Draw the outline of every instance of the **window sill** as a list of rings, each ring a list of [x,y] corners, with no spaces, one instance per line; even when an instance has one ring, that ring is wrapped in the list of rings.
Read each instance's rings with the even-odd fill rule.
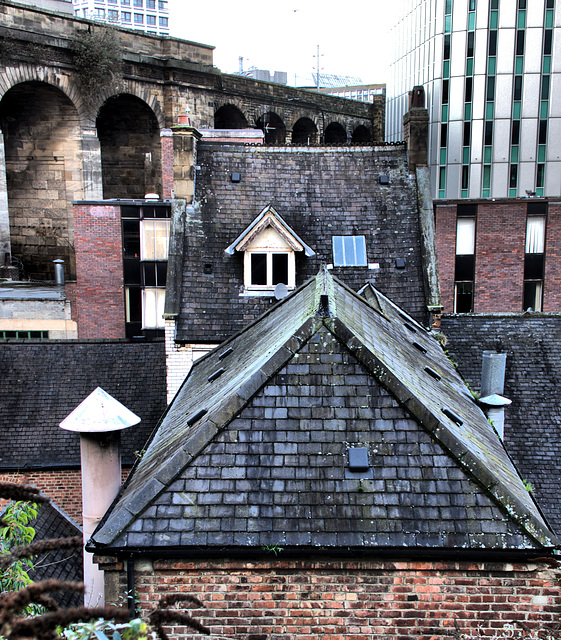
[[[275,293],[274,287],[273,289],[245,289],[240,292],[239,297],[274,297]],[[288,291],[291,292],[295,289],[293,288],[288,288]]]

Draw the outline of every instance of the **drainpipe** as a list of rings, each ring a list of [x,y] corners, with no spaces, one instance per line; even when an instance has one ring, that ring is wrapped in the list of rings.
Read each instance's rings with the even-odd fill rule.
[[[510,405],[512,401],[502,395],[504,392],[504,388],[506,364],[506,354],[497,353],[492,351],[483,351],[481,382],[481,396],[479,401],[487,417],[492,423],[501,439],[504,439],[504,407]]]
[[[111,396],[98,387],[58,425],[63,429],[80,433],[82,485],[83,534],[85,544],[94,532],[104,514],[117,495],[121,486],[120,431],[141,422],[139,418]],[[104,584],[104,574],[93,561],[93,554],[83,550],[85,592],[84,597],[85,606],[103,607],[105,603]]]

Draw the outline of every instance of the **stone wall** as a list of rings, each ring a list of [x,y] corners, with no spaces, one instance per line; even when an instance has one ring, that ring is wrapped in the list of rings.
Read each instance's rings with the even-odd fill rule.
[[[561,600],[558,582],[559,572],[542,563],[506,563],[495,557],[493,562],[432,560],[418,561],[401,558],[349,560],[339,559],[283,559],[283,549],[256,550],[255,556],[246,560],[228,560],[142,559],[135,562],[135,578],[141,613],[145,615],[163,596],[174,593],[190,594],[200,599],[207,608],[189,612],[210,628],[211,634],[242,640],[249,638],[279,640],[372,640],[376,638],[434,640],[462,633],[474,637],[488,636],[508,637],[505,625],[519,622],[542,632],[555,629]],[[126,591],[126,577],[121,564],[112,564],[102,558],[102,567],[106,569],[106,599],[117,601]],[[172,639],[191,637],[182,626],[167,627]]]

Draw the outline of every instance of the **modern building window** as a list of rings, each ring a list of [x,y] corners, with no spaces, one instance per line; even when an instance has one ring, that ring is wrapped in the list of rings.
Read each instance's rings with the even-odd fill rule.
[[[146,24],[149,26],[155,26],[156,24],[156,16],[151,15],[147,15],[146,18]]]
[[[497,30],[491,30],[489,34],[489,56],[496,56],[497,50]]]
[[[516,33],[516,55],[521,57],[524,53],[525,32],[521,29],[519,29]]]
[[[450,48],[451,42],[450,35],[448,34],[444,36],[444,60],[449,60],[450,58]]]
[[[470,103],[472,102],[473,79],[472,77],[471,77],[466,77],[465,84],[465,102]]]
[[[512,125],[512,145],[517,145],[519,144],[520,134],[520,120],[513,120]]]
[[[521,75],[517,75],[514,79],[514,95],[513,97],[515,101],[517,101],[521,100],[522,90],[522,77]]]
[[[485,127],[484,142],[485,146],[490,146],[492,145],[493,137],[493,122],[491,121],[486,121],[485,123]]]
[[[108,10],[108,19],[109,21],[113,21],[115,22],[119,20],[119,12],[116,10]]]
[[[131,22],[131,13],[129,12],[121,12],[121,20],[124,22]]]
[[[133,5],[134,7],[138,7],[142,8],[143,6],[143,0],[133,0]]]
[[[167,11],[167,1],[165,0],[158,0],[158,9],[161,11]]]
[[[124,6],[130,6],[130,0],[121,0],[121,5]]]
[[[545,259],[545,239],[546,215],[528,215],[527,219],[526,232],[524,274],[524,293],[523,310],[542,311],[543,286]]]
[[[475,266],[475,242],[476,220],[475,215],[461,215],[459,206],[457,221],[456,238],[455,281],[455,313],[468,313],[473,311],[473,297]],[[465,213],[470,212],[475,208],[471,205],[467,205]]]
[[[473,57],[474,53],[474,45],[475,33],[473,32],[468,32],[467,39],[467,56],[468,58]]]
[[[134,16],[134,23],[137,24],[144,24],[144,15],[142,14],[135,13]]]
[[[101,20],[105,19],[105,10],[100,8],[95,8],[94,11],[94,17],[97,19],[101,19]]]
[[[156,0],[146,0],[146,9],[151,10],[155,10],[156,7],[155,6]]]
[[[165,28],[169,27],[168,26],[168,18],[166,17],[159,17],[159,26]]]
[[[170,209],[166,206],[157,205],[135,206],[121,206],[123,245],[123,267],[125,290],[125,316],[127,337],[131,337],[145,331],[151,332],[163,330],[164,322],[162,318],[166,284],[170,221]]]
[[[467,121],[468,122],[464,122],[463,131],[463,146],[465,147],[470,145],[471,135],[471,122]]]
[[[332,242],[334,267],[367,266],[367,260],[365,236],[332,236]]]

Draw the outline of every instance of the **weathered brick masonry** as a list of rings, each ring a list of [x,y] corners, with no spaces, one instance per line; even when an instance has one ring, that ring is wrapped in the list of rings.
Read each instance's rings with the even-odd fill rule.
[[[125,338],[124,296],[120,206],[82,203],[74,206],[76,252],[77,256],[77,276],[81,285],[77,290],[77,301],[79,338]]]
[[[249,561],[224,560],[200,561],[154,559],[136,562],[136,583],[141,611],[144,615],[162,596],[172,593],[187,593],[198,597],[208,609],[193,612],[216,635],[238,638],[259,637],[274,640],[370,640],[376,638],[404,639],[413,637],[423,640],[451,637],[457,630],[477,635],[479,629],[489,635],[496,633],[507,623],[522,622],[532,628],[553,629],[558,621],[561,605],[561,597],[558,584],[559,572],[543,564],[510,564],[502,562],[458,561],[418,561],[399,558],[388,560],[365,559],[359,560],[332,559],[302,560],[258,557]],[[105,564],[114,588],[120,580],[123,594],[126,587],[126,577],[120,564]],[[185,628],[175,627],[170,629],[173,639],[187,636]]]
[[[523,312],[523,288],[526,227],[528,200],[512,200],[507,202],[477,202],[476,225],[474,299],[473,309],[474,313]],[[436,238],[442,302],[446,313],[454,312],[454,292],[457,203],[446,203],[436,205]],[[561,242],[561,204],[550,202],[547,206],[547,217],[543,303],[543,312],[561,312],[561,263],[559,259]]]

